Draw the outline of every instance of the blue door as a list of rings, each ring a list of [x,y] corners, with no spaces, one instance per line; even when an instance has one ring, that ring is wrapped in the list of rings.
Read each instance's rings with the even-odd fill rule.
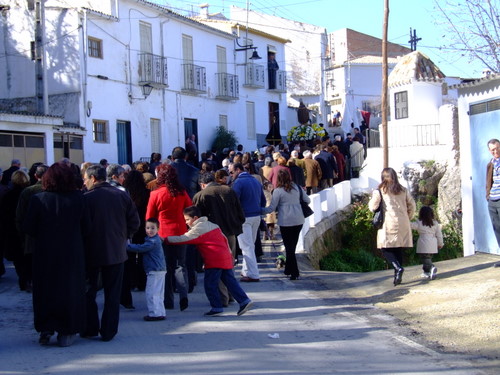
[[[131,135],[131,126],[130,122],[126,121],[117,121],[117,140],[118,160],[118,164],[122,165],[127,164],[131,165],[133,161],[132,158]]]
[[[488,150],[487,143],[491,138],[499,138],[500,109],[488,112],[470,115],[471,152],[472,174],[473,217],[474,223],[474,247],[476,251],[496,254],[500,254],[500,250],[497,243],[490,219],[487,205],[485,188],[486,176],[486,166],[492,157]]]

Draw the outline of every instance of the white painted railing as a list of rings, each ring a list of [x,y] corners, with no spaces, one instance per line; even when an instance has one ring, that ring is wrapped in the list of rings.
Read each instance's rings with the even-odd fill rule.
[[[299,237],[299,239],[296,250],[299,251],[304,251],[304,237],[309,230],[316,225],[323,219],[332,215],[337,211],[342,210],[351,203],[351,185],[350,181],[344,181],[337,184],[330,188],[325,189],[316,194],[313,194],[309,196],[311,200],[310,206],[315,213],[306,219]]]

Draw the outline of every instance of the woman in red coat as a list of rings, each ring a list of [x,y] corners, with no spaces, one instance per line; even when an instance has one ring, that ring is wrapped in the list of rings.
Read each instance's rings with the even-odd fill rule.
[[[185,189],[180,182],[175,168],[167,164],[163,164],[158,167],[157,178],[158,188],[151,193],[146,212],[146,219],[152,218],[156,218],[160,221],[159,234],[163,239],[169,236],[178,236],[186,233],[186,226],[183,214],[184,208],[191,206],[192,203]],[[188,283],[186,265],[186,245],[175,245],[164,243],[163,248],[167,265],[164,305],[166,309],[174,309],[174,290],[178,289],[180,297],[180,310],[183,311],[188,307],[188,291],[187,287]]]

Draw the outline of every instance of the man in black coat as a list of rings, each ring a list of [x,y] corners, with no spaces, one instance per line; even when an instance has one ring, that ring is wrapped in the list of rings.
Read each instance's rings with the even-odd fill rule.
[[[322,172],[322,177],[320,181],[320,186],[321,190],[328,188],[333,186],[333,180],[337,175],[338,171],[336,162],[332,154],[327,151],[328,146],[324,145],[320,145],[321,151],[315,156],[315,160],[317,160],[320,165]]]
[[[127,259],[126,242],[139,229],[140,221],[135,205],[127,193],[115,188],[106,182],[106,169],[99,165],[92,165],[85,171],[84,182],[88,190],[84,195],[85,211],[84,220],[85,246],[88,278],[90,284],[86,295],[87,305],[87,327],[83,337],[90,337],[97,336],[100,332],[102,341],[111,341],[118,331],[120,298],[123,277],[124,263]],[[98,289],[99,273],[101,274],[105,300],[100,326],[96,299]]]

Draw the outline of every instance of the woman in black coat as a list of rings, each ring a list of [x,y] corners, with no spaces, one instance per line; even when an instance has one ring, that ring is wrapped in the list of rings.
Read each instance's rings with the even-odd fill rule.
[[[40,333],[39,343],[46,346],[54,332],[58,332],[57,341],[60,346],[68,346],[72,344],[77,334],[84,331],[85,319],[85,259],[81,228],[84,204],[82,192],[78,190],[74,173],[66,164],[56,163],[49,168],[42,178],[42,186],[44,191],[32,197],[23,225],[26,234],[33,237],[33,304],[35,329]]]
[[[31,291],[31,286],[32,282],[30,277],[31,273],[30,270],[31,264],[28,257],[25,257],[23,236],[18,231],[16,227],[16,212],[21,193],[29,184],[29,175],[22,170],[18,169],[12,174],[11,181],[12,186],[3,197],[0,209],[0,239],[3,243],[6,259],[13,261],[18,278],[19,287],[21,291]]]

